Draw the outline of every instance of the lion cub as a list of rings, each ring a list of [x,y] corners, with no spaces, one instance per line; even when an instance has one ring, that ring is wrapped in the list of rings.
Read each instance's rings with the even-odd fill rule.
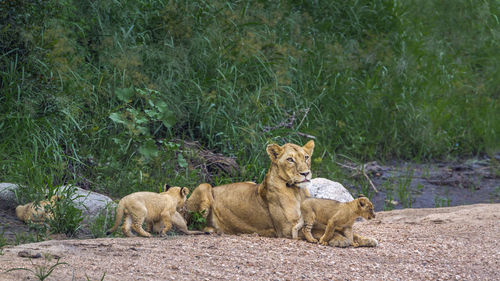
[[[16,208],[16,216],[22,221],[26,223],[29,221],[36,222],[42,222],[48,219],[52,219],[53,215],[50,209],[54,207],[55,202],[61,199],[61,196],[54,195],[48,200],[40,201],[38,205],[32,202],[24,205],[18,205]]]
[[[302,215],[298,224],[293,227],[292,234],[293,238],[297,239],[298,235],[298,231],[301,227],[307,241],[314,243],[319,242],[310,233],[314,223],[318,223],[326,225],[325,231],[320,239],[319,243],[323,245],[327,245],[329,241],[333,238],[335,230],[343,233],[354,247],[359,247],[358,243],[353,241],[353,236],[352,227],[356,218],[361,217],[369,220],[375,217],[373,205],[369,199],[365,197],[360,197],[350,202],[342,203],[334,200],[314,198],[305,199],[301,204],[301,211]]]
[[[125,216],[124,222],[122,228],[123,233],[129,237],[134,235],[130,232],[131,228],[139,235],[145,237],[151,237],[151,234],[142,228],[142,225],[145,221],[150,230],[152,225],[159,225],[163,224],[163,229],[159,232],[163,237],[173,224],[187,234],[196,234],[199,232],[193,231],[188,231],[186,223],[182,217],[178,212],[184,205],[189,189],[185,187],[171,187],[166,191],[161,193],[147,192],[136,192],[123,197],[120,201],[116,210],[115,224],[107,233],[108,235],[116,230],[119,226],[122,220],[123,216]]]

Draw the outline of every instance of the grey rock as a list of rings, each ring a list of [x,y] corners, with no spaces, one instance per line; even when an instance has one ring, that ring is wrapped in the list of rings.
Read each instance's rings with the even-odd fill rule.
[[[109,206],[114,209],[116,203],[114,203],[112,199],[107,196],[91,191],[80,188],[76,186],[62,186],[58,188],[57,193],[64,193],[65,188],[75,188],[75,194],[73,197],[73,202],[75,205],[75,207],[81,210],[85,218],[86,219],[95,217]]]
[[[16,200],[15,191],[18,187],[16,184],[8,183],[0,183],[0,209],[14,209],[17,205]]]
[[[114,208],[116,204],[112,199],[107,196],[87,190],[82,189],[76,186],[61,186],[56,191],[57,194],[64,194],[66,189],[74,187],[75,191],[72,199],[75,207],[81,210],[85,220],[91,219],[107,208]],[[7,209],[14,209],[17,205],[15,192],[18,188],[18,184],[6,183],[0,183],[0,208]]]
[[[354,200],[354,199],[347,189],[341,184],[337,182],[324,178],[315,178],[311,180],[311,184],[309,185],[308,189],[312,197],[328,199],[336,200],[340,202],[348,202]]]

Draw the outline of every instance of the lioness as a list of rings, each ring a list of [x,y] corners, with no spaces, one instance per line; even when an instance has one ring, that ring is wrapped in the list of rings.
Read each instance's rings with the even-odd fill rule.
[[[301,205],[302,218],[300,219],[298,224],[294,226],[292,235],[294,239],[298,238],[298,230],[302,228],[302,231],[307,241],[314,243],[318,242],[311,234],[312,227],[316,223],[326,224],[325,232],[320,238],[319,243],[323,245],[328,245],[333,236],[335,231],[344,234],[348,240],[348,244],[358,248],[359,244],[358,241],[354,241],[352,227],[356,218],[361,217],[369,220],[375,217],[374,209],[372,204],[368,198],[361,197],[349,202],[342,203],[334,200],[314,198],[309,198],[303,201]],[[347,244],[343,246],[349,246]]]
[[[133,236],[130,230],[131,228],[139,235],[145,237],[151,237],[151,234],[142,228],[142,225],[145,221],[149,229],[154,225],[158,225],[163,224],[163,229],[159,232],[162,236],[174,225],[180,230],[187,234],[200,234],[203,232],[195,231],[189,231],[183,217],[178,212],[184,205],[189,189],[185,187],[172,187],[165,192],[160,193],[148,192],[136,192],[128,195],[121,199],[116,210],[115,224],[107,233],[108,235],[116,230],[121,223],[123,216],[125,216],[124,222],[122,228],[123,233],[127,236]]]
[[[36,204],[33,202],[23,205],[18,205],[16,208],[16,216],[22,221],[26,223],[29,221],[36,222],[40,222],[53,218],[53,214],[51,210],[56,202],[56,201],[60,200],[61,196],[54,195],[48,200],[44,200],[39,202],[39,204]]]
[[[310,165],[315,141],[309,141],[306,145],[302,146],[288,143],[281,146],[274,144],[267,145],[266,151],[271,161],[270,167],[262,183],[244,182],[212,187],[208,185],[201,185],[195,189],[186,203],[187,211],[203,213],[207,219],[208,230],[230,234],[256,233],[263,236],[272,237],[292,237],[292,226],[296,224],[300,217],[300,202],[309,196],[307,188],[312,176]]]

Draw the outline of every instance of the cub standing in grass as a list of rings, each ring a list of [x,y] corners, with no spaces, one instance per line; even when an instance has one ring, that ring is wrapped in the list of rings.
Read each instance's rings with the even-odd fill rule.
[[[183,208],[189,189],[185,187],[171,187],[166,191],[161,193],[147,192],[136,192],[128,195],[121,199],[116,210],[116,217],[114,226],[107,232],[108,235],[116,230],[119,226],[122,220],[123,216],[125,216],[122,228],[123,234],[129,237],[134,235],[130,232],[131,228],[139,235],[145,237],[151,237],[151,234],[142,228],[142,224],[145,222],[150,230],[153,225],[158,225],[163,224],[163,228],[160,233],[161,236],[165,235],[167,231],[171,228],[172,224],[176,226],[181,231],[187,234],[201,234],[204,232],[196,231],[188,231],[185,219],[177,212]]]
[[[360,197],[350,202],[342,203],[334,200],[314,198],[305,199],[301,204],[301,218],[298,224],[293,227],[292,234],[294,239],[298,239],[298,230],[302,228],[303,234],[308,242],[314,243],[318,242],[312,235],[311,230],[315,223],[326,224],[325,231],[319,241],[321,245],[328,245],[329,241],[333,238],[335,231],[344,234],[349,241],[349,244],[357,248],[359,245],[353,238],[353,234],[352,227],[356,218],[361,217],[369,220],[375,217],[373,205],[369,199],[365,197]]]

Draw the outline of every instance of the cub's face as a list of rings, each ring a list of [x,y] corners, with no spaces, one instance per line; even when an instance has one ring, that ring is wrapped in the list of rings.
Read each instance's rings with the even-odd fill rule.
[[[365,197],[362,197],[357,199],[358,201],[358,208],[360,209],[360,213],[362,217],[368,220],[375,218],[375,214],[373,205],[369,199]]]
[[[176,208],[178,212],[179,211],[182,209],[187,198],[188,192],[189,194],[189,189],[186,187],[179,187],[175,186],[177,187],[170,187],[165,193],[169,194],[175,201],[176,199],[177,206]]]
[[[294,144],[288,143],[282,146],[274,144],[267,146],[267,152],[273,164],[278,166],[278,176],[285,181],[289,187],[294,186],[305,188],[309,186],[312,175],[310,167],[311,165],[311,159],[314,147],[314,141],[310,140],[307,144],[302,147]]]

